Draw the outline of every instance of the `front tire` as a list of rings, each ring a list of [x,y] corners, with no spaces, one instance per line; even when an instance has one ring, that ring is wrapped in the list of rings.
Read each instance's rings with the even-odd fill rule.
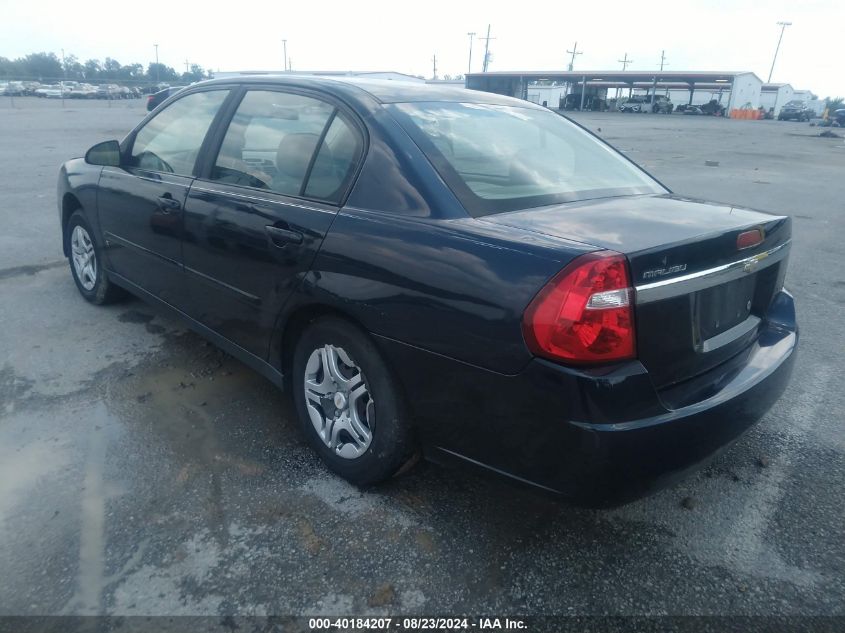
[[[301,427],[310,443],[332,471],[354,484],[363,486],[377,483],[392,477],[414,455],[414,444],[405,400],[394,377],[370,337],[360,329],[339,318],[323,317],[314,322],[305,330],[297,344],[292,365],[292,386],[295,405]]]
[[[81,211],[77,211],[70,217],[65,231],[66,249],[73,278],[80,293],[86,300],[96,305],[101,305],[117,301],[125,296],[125,292],[110,282],[102,265],[102,251],[94,237],[94,233]]]

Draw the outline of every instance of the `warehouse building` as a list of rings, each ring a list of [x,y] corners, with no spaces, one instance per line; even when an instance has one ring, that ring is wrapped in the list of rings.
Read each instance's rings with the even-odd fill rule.
[[[791,85],[787,83],[767,83],[762,86],[761,93],[761,106],[767,111],[772,110],[775,117],[779,114],[781,108],[787,103],[795,99],[795,91]]]
[[[617,99],[622,100],[636,94],[668,94],[675,104],[702,104],[714,99],[723,105],[728,112],[737,109],[756,109],[760,107],[763,82],[753,72],[679,71],[499,71],[484,73],[473,73],[466,76],[466,87],[521,98],[554,108],[598,109],[593,104],[608,104]]]

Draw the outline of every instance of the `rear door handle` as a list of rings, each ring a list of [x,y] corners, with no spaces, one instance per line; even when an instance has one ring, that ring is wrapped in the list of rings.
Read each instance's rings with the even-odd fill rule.
[[[176,211],[181,209],[181,203],[168,194],[166,194],[157,198],[160,206],[166,213],[170,211]]]
[[[278,246],[284,246],[291,243],[296,244],[301,244],[303,240],[303,235],[299,232],[273,225],[268,225],[264,228],[272,241]]]

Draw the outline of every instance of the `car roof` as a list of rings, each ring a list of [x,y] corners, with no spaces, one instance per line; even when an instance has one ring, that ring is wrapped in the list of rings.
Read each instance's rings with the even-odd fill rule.
[[[289,75],[246,75],[209,80],[195,84],[191,87],[219,84],[232,85],[270,84],[282,86],[302,87],[325,90],[336,93],[345,93],[351,96],[355,93],[368,95],[372,99],[383,104],[418,101],[440,101],[504,105],[542,109],[542,107],[523,100],[492,93],[451,86],[394,80],[340,76],[325,77],[321,76],[287,74]]]

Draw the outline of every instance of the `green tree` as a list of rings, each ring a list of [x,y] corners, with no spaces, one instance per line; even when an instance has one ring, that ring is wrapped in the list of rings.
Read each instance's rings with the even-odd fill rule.
[[[150,63],[147,70],[146,77],[149,81],[174,82],[178,80],[179,76],[173,68],[159,63]]]
[[[78,59],[75,55],[71,54],[64,58],[64,76],[68,78],[68,79],[81,80],[85,79],[85,75],[84,66],[79,63]]]
[[[205,71],[199,64],[192,64],[190,67],[190,71],[182,74],[181,79],[184,83],[189,83],[203,80],[211,77],[211,73]]]
[[[95,59],[90,59],[85,62],[84,67],[84,72],[86,80],[94,80],[98,79],[102,70],[102,66],[99,60]]]
[[[32,53],[16,60],[19,64],[19,74],[24,78],[53,79],[57,79],[63,77],[63,70],[61,62],[54,53],[39,52],[41,53]]]
[[[826,100],[826,106],[830,113],[832,113],[836,110],[845,108],[845,100],[841,97],[828,97]]]

